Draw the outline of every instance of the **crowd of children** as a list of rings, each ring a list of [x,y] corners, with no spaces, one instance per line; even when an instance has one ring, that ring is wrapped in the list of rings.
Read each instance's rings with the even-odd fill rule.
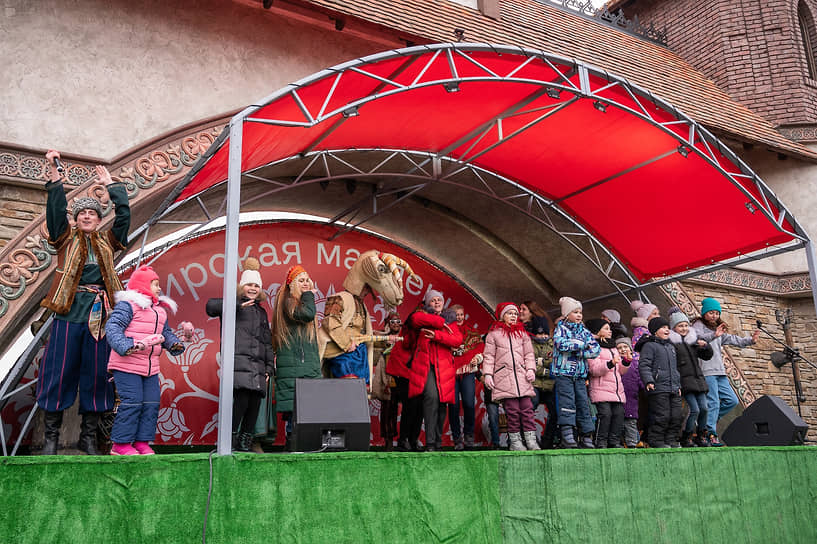
[[[584,319],[582,304],[569,296],[559,299],[560,317],[554,324],[536,302],[498,304],[493,325],[484,336],[466,326],[463,306],[444,307],[442,293],[430,289],[420,307],[402,322],[397,311],[389,314],[377,353],[372,392],[382,402],[382,433],[388,451],[398,437],[398,450],[433,451],[441,448],[444,423],[448,416],[456,450],[474,447],[475,380],[483,381],[493,448],[499,446],[498,405],[502,404],[506,416],[509,448],[513,451],[561,448],[678,447],[722,445],[717,436],[716,422],[738,402],[728,383],[720,351],[722,345],[748,346],[758,339],[727,334],[717,300],[704,298],[701,318],[693,322],[676,307],[665,320],[655,305],[634,302],[631,339],[616,310],[605,310],[600,318]],[[291,268],[277,298],[271,327],[260,301],[265,299],[257,261],[249,258],[238,286],[234,375],[233,446],[236,451],[250,451],[254,426],[271,377],[275,377],[278,404],[289,430],[293,382],[296,377],[321,377],[315,342],[316,314],[312,281],[302,267]],[[175,313],[175,302],[160,295],[159,278],[151,268],[144,265],[132,273],[127,289],[115,294],[116,304],[104,327],[113,353],[107,367],[114,377],[121,401],[112,429],[113,455],[152,455],[149,443],[154,437],[159,405],[159,356],[163,348],[177,356],[185,347],[168,324],[168,312]],[[533,412],[541,401],[548,411],[544,433],[537,437]],[[209,316],[221,317],[222,299],[210,299],[206,309]],[[182,337],[193,335],[192,323],[181,323]],[[424,447],[418,439],[424,422],[426,439]],[[464,409],[464,429],[459,422],[460,404]],[[646,399],[646,410],[639,410],[639,398]]]

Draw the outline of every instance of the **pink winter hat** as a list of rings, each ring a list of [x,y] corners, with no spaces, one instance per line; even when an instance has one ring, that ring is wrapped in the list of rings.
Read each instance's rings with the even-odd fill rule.
[[[637,317],[646,320],[653,311],[658,308],[654,304],[650,304],[644,303],[639,300],[635,301],[631,302],[630,306],[636,314]]]

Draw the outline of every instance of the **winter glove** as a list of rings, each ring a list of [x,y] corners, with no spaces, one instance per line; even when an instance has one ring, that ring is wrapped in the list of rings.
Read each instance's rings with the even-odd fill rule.
[[[147,347],[154,345],[161,344],[164,342],[164,336],[161,334],[153,334],[145,337],[141,339],[141,343],[142,343]]]
[[[531,383],[534,382],[535,378],[535,371],[531,369],[527,369],[525,374],[527,381]]]
[[[486,387],[490,390],[494,390],[494,383],[493,379],[491,375],[485,375],[484,378],[484,383]]]

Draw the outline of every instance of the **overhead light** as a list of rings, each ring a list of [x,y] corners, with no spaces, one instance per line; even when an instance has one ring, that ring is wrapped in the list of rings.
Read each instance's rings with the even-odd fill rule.
[[[351,106],[342,112],[343,117],[346,118],[355,117],[359,115],[358,107],[356,106]]]
[[[678,153],[684,157],[685,158],[687,158],[690,152],[690,148],[685,145],[681,144],[677,149]]]
[[[443,87],[444,87],[446,91],[450,93],[457,92],[460,90],[459,86],[459,82],[455,81],[448,81],[443,83]]]
[[[593,103],[594,108],[603,113],[606,112],[607,106],[606,104],[596,99]]]
[[[552,87],[547,87],[546,92],[547,96],[553,99],[559,99],[560,97],[560,90]]]

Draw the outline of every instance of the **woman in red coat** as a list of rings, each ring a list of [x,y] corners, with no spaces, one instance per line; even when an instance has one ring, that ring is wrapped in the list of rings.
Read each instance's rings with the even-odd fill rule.
[[[404,325],[416,333],[416,344],[410,364],[408,397],[411,403],[421,403],[426,433],[426,451],[435,451],[441,438],[438,434],[437,421],[441,403],[454,403],[455,368],[451,349],[459,346],[463,341],[462,335],[456,327],[449,327],[441,315],[444,303],[443,295],[439,291],[429,290],[424,297],[425,309],[411,314]]]

